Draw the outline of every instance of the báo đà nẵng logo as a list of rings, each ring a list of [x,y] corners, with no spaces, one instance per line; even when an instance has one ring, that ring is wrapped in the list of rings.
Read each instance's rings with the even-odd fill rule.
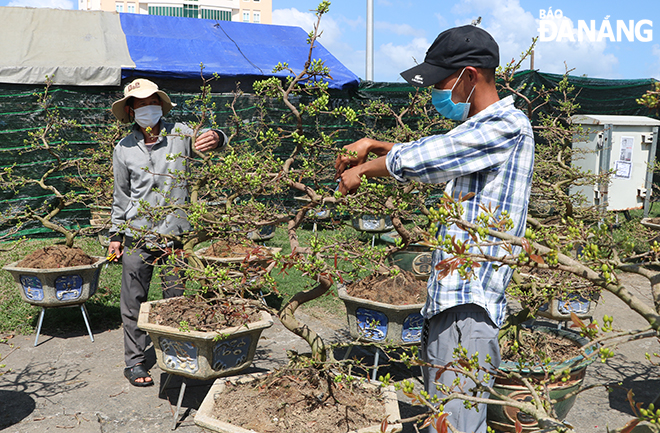
[[[553,12],[552,7],[547,10],[541,9],[539,13],[539,42],[546,42],[554,41],[559,42],[565,41],[578,42],[586,41],[593,42],[608,41],[615,42],[628,41],[651,42],[653,38],[653,23],[650,19],[628,20],[610,19],[610,15],[606,15],[600,22],[593,20],[578,20],[575,28],[573,20],[563,15],[562,9],[557,9]]]

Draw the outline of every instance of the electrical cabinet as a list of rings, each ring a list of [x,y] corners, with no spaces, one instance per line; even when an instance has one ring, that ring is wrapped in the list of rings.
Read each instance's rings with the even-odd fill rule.
[[[653,175],[648,169],[655,159],[660,125],[660,120],[642,116],[596,115],[574,115],[572,121],[583,126],[584,134],[574,137],[572,145],[575,151],[572,164],[586,172],[601,174],[611,171],[610,181],[595,185],[586,185],[572,188],[571,193],[581,192],[590,204],[602,206],[611,211],[621,211],[646,207],[650,198]]]

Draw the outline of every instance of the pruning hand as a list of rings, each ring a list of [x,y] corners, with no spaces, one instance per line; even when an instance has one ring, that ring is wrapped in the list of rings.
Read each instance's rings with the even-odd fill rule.
[[[350,166],[356,166],[365,162],[370,151],[370,144],[371,140],[367,138],[364,138],[348,145],[344,146],[342,153],[337,158],[335,164],[336,173],[335,180],[340,178],[343,172]]]
[[[122,248],[121,242],[119,241],[111,241],[108,250],[108,260],[113,262],[117,262],[123,253]]]

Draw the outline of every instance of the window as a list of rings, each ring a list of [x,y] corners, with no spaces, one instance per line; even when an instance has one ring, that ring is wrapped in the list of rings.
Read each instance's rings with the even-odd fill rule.
[[[254,11],[253,14],[253,22],[256,23],[260,23],[260,12],[258,11]]]
[[[250,21],[250,11],[243,11],[243,22],[249,23]]]
[[[124,7],[123,3],[116,2],[116,12],[124,12]]]
[[[183,16],[186,17],[194,18],[198,18],[198,6],[196,5],[190,5],[184,4],[183,7]]]
[[[217,10],[201,9],[201,19],[209,19],[219,21],[232,21],[231,11]]]
[[[148,12],[150,16],[151,15],[171,16],[182,17],[184,16],[184,12],[183,8],[179,7],[157,7],[149,6]]]
[[[127,12],[130,13],[135,13],[136,9],[135,8],[135,4],[133,3],[128,3],[127,8]]]

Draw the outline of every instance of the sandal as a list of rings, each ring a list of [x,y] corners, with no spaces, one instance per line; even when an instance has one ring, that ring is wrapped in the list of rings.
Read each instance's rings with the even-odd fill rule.
[[[153,380],[145,381],[146,378],[152,379],[148,372],[145,368],[143,364],[137,364],[132,367],[128,367],[124,369],[124,375],[129,381],[133,386],[139,387],[143,387],[150,386],[154,384]],[[136,380],[140,378],[144,379],[140,383]]]

